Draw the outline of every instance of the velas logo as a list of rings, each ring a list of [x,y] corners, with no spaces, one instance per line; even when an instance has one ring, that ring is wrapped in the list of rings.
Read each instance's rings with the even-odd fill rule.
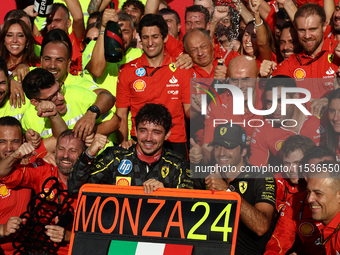
[[[272,105],[270,109],[262,110],[255,109],[253,105],[253,91],[252,87],[247,87],[247,102],[241,89],[234,85],[226,84],[215,84],[216,89],[225,89],[229,90],[233,98],[233,115],[244,115],[245,111],[245,100],[249,110],[252,114],[263,116],[272,114],[277,109],[278,101],[278,94],[277,87],[272,88],[272,92],[273,97],[272,100]],[[292,104],[296,106],[303,114],[308,115],[312,114],[305,108],[303,104],[311,100],[311,93],[307,89],[296,87],[281,87],[281,115],[286,115],[286,107],[288,104]],[[196,86],[196,90],[203,90],[206,94],[201,94],[201,114],[206,116],[207,108],[207,93],[213,100],[216,106],[218,104],[212,94],[206,89],[200,86],[207,86],[199,82]],[[294,94],[297,93],[306,95],[304,98],[287,98],[287,94]],[[213,88],[209,87],[209,90],[212,90],[219,100],[222,106],[222,103],[220,98],[217,93]]]
[[[211,98],[216,106],[217,104],[216,99],[217,98],[219,101],[221,106],[222,104],[222,103],[221,99],[218,94],[212,87],[201,82],[197,82],[195,86],[196,90],[196,92],[201,94],[201,113],[202,115],[206,115],[207,103],[207,99],[206,95],[208,94]],[[199,92],[201,91],[205,92],[202,94]],[[212,92],[212,93],[209,91],[210,89]],[[215,95],[215,96],[213,95],[214,93]],[[207,94],[204,94],[205,93]],[[216,98],[215,97],[216,95]]]

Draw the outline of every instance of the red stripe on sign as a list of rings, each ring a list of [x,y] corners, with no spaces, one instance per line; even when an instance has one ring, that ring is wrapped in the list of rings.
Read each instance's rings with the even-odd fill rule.
[[[175,255],[173,254],[180,255],[190,255],[192,254],[192,250],[193,246],[187,245],[182,245],[170,244],[166,244],[165,247],[163,255]]]
[[[122,46],[123,46],[123,42],[121,38],[116,34],[112,32],[107,30],[107,36],[108,36],[114,39],[120,43],[121,45]]]

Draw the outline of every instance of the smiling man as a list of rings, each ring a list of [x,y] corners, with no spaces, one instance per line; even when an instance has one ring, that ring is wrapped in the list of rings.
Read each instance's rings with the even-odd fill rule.
[[[214,131],[214,137],[212,141],[209,145],[213,147],[213,153],[214,157],[212,161],[209,165],[217,165],[225,169],[233,169],[230,171],[222,171],[218,174],[211,174],[205,178],[205,184],[208,189],[212,190],[229,191],[238,193],[241,197],[240,220],[237,237],[236,246],[236,254],[247,254],[258,255],[263,254],[265,246],[270,237],[274,227],[274,215],[276,186],[272,173],[264,174],[260,172],[253,172],[245,171],[245,169],[252,167],[247,161],[246,132],[241,126],[235,124],[231,125],[229,123],[217,126]]]
[[[163,148],[164,141],[170,136],[172,123],[171,115],[167,108],[159,104],[148,103],[141,108],[135,118],[136,128],[137,144],[132,146],[128,150],[121,147],[109,147],[102,153],[96,157],[97,152],[103,148],[107,141],[106,137],[100,135],[96,135],[90,147],[78,159],[75,165],[68,181],[68,189],[72,192],[78,192],[79,188],[85,183],[99,183],[129,186],[144,186],[145,193],[150,193],[160,188],[193,188],[193,183],[190,179],[190,171],[188,162],[184,161],[181,156],[174,151]]]
[[[307,188],[308,193],[307,198],[312,214],[312,218],[318,222],[317,226],[322,234],[320,242],[325,245],[326,253],[329,254],[339,254],[340,250],[340,176],[339,171],[335,170],[340,168],[339,162],[334,161],[324,161],[315,166],[316,168],[322,169],[322,172],[314,171],[316,172],[308,171]]]
[[[163,103],[170,111],[174,125],[171,131],[171,135],[165,145],[166,148],[172,149],[177,151],[186,157],[187,153],[186,145],[187,139],[185,129],[185,117],[190,118],[190,80],[193,76],[192,70],[180,69],[175,66],[176,59],[170,56],[168,51],[164,48],[164,40],[168,35],[168,28],[167,24],[162,16],[154,14],[147,14],[142,19],[139,25],[139,31],[144,52],[142,56],[122,66],[119,72],[117,87],[117,101],[116,105],[117,109],[116,113],[121,119],[120,131],[122,135],[121,142],[128,140],[127,116],[130,108],[132,123],[131,136],[136,137],[134,119],[138,111],[144,104],[149,102],[156,103]]]

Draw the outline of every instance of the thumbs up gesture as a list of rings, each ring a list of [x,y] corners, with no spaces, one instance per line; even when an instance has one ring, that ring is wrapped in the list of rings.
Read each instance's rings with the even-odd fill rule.
[[[198,164],[200,163],[203,157],[203,151],[201,147],[195,142],[193,138],[190,138],[190,142],[193,147],[190,149],[189,154],[189,158],[191,163]]]

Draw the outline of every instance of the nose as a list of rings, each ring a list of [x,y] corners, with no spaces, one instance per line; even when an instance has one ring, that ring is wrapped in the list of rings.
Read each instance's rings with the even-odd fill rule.
[[[153,45],[153,42],[152,37],[149,37],[148,41],[148,45],[151,46]]]
[[[13,42],[17,42],[18,40],[18,39],[17,35],[14,35],[13,38]]]
[[[310,38],[311,36],[311,35],[310,31],[306,30],[305,34],[305,38]]]
[[[6,149],[9,153],[10,152],[13,150],[13,146],[12,146],[11,142],[8,142],[6,145]]]
[[[221,146],[221,147],[219,155],[222,156],[226,155],[228,153],[228,149],[224,148],[226,147]]]
[[[340,119],[340,112],[338,111],[336,111],[334,117],[334,121],[339,121]]]
[[[308,192],[307,199],[308,203],[310,204],[314,202],[315,201],[315,197],[313,193],[312,192]]]

